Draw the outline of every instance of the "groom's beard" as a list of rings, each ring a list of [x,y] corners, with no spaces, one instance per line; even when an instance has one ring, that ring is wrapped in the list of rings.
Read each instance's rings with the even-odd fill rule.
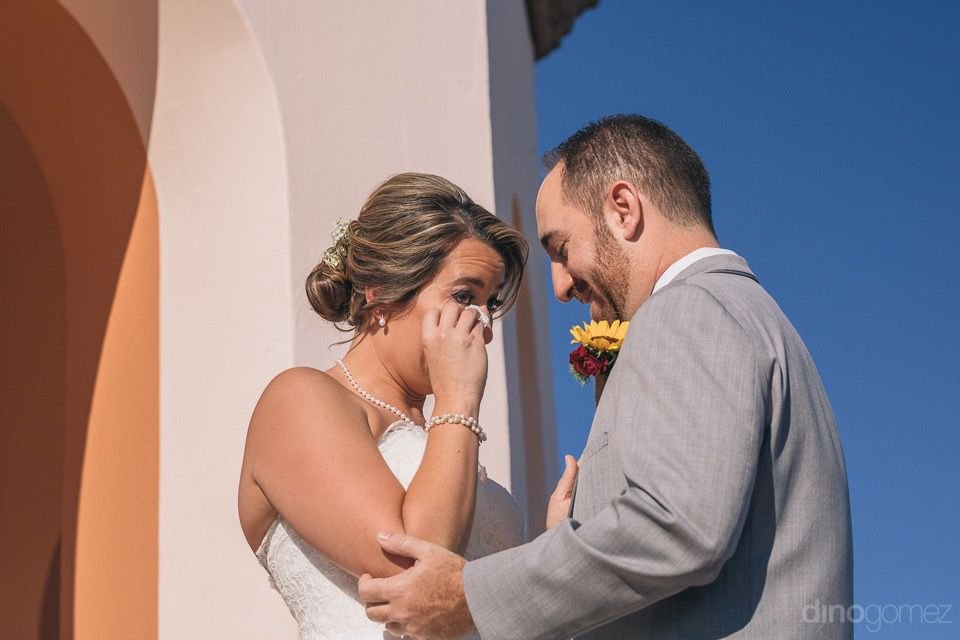
[[[628,275],[629,256],[616,244],[615,238],[601,222],[593,226],[597,260],[596,268],[592,271],[589,283],[591,291],[591,318],[595,320],[629,320],[624,315],[629,284]]]

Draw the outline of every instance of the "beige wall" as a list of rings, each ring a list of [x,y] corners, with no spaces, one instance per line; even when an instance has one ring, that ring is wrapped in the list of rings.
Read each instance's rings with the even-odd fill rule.
[[[559,474],[556,465],[556,444],[547,312],[549,284],[537,233],[534,207],[539,181],[536,137],[535,86],[532,45],[529,39],[524,3],[487,0],[487,23],[492,163],[496,210],[499,215],[523,231],[530,242],[530,255],[520,298],[515,310],[504,322],[504,377],[509,399],[507,420],[511,426],[509,437],[512,491],[523,500],[530,516],[529,531],[531,539],[543,531],[547,498],[554,488]]]

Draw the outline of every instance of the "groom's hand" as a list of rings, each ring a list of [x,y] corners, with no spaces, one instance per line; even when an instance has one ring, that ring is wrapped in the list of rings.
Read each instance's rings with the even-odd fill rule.
[[[358,584],[359,595],[365,604],[367,617],[373,621],[385,623],[388,631],[398,636],[409,636],[417,640],[458,638],[474,630],[474,622],[467,606],[463,588],[462,573],[465,559],[441,546],[400,533],[378,535],[378,541],[385,552],[416,559],[414,566],[390,578],[374,578],[368,574],[362,574]]]

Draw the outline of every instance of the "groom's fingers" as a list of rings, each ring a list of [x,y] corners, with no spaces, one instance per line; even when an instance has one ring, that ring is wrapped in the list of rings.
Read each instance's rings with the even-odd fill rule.
[[[395,637],[404,640],[417,640],[411,635],[405,634],[403,625],[397,622],[391,621],[386,623],[385,627],[387,631]]]
[[[365,613],[369,620],[376,622],[387,622],[390,620],[389,615],[389,604],[381,604],[369,604],[365,605]]]
[[[358,596],[366,603],[386,603],[387,599],[384,595],[384,590],[383,588],[385,579],[381,578],[374,578],[368,574],[364,573],[360,578],[358,582]]]
[[[380,533],[377,537],[378,542],[383,550],[399,555],[420,560],[425,557],[432,549],[433,544],[402,533],[393,532],[395,533]]]

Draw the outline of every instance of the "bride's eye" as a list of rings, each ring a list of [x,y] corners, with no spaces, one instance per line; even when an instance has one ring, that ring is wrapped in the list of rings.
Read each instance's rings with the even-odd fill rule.
[[[461,291],[453,293],[453,299],[457,302],[464,305],[468,305],[473,304],[474,296],[470,291],[465,290]]]

